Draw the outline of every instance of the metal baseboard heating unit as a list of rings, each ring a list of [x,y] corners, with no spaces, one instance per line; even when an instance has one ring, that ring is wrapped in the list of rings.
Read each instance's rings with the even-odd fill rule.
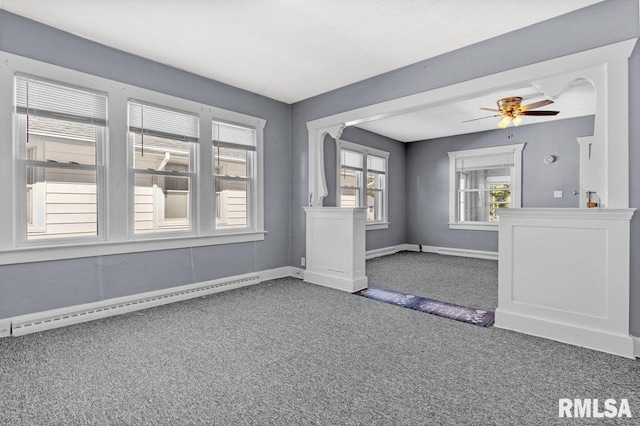
[[[259,283],[261,282],[260,275],[252,274],[226,281],[222,280],[210,281],[167,289],[106,300],[83,305],[79,305],[15,317],[11,319],[11,336],[18,336],[112,316],[203,296]]]
[[[469,257],[485,259],[498,260],[498,253],[481,251],[460,249],[450,248],[439,248],[437,252],[440,254],[447,255]]]

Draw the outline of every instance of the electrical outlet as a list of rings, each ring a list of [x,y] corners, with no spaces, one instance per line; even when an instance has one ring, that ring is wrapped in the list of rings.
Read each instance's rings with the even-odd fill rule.
[[[563,191],[554,191],[554,198],[562,198],[563,196]]]
[[[301,266],[305,266],[306,264],[306,259],[305,257],[301,257]]]
[[[5,337],[7,337],[11,335],[11,322],[9,321],[0,321],[0,338]]]

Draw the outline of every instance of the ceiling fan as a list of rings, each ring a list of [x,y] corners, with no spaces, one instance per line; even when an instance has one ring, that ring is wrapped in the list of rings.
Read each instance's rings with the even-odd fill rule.
[[[503,129],[513,123],[514,126],[519,126],[523,121],[522,116],[552,116],[557,115],[560,111],[530,111],[533,109],[539,108],[553,103],[553,100],[543,100],[527,105],[521,105],[522,97],[507,97],[497,101],[498,109],[480,108],[482,110],[499,113],[494,115],[470,120],[462,121],[467,122],[483,119],[502,116],[502,117],[497,126]]]

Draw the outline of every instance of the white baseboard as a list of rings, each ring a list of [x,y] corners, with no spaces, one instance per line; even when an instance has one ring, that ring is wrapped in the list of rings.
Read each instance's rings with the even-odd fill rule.
[[[45,311],[3,319],[0,323],[0,337],[18,336],[117,315],[189,299],[256,284],[269,280],[291,276],[300,278],[302,274],[298,268],[286,267],[278,268],[175,287],[151,292],[142,293],[85,304]]]
[[[499,307],[495,313],[495,327],[506,329],[535,336],[596,350],[633,359],[637,356],[638,340],[629,335],[621,335],[591,328],[585,328],[553,321],[546,321],[541,319],[505,311]],[[634,344],[636,349],[634,357]]]
[[[498,260],[498,252],[483,251],[477,250],[454,248],[421,245],[419,248],[422,252],[435,253],[443,255],[447,255],[465,257],[487,259],[494,260]]]
[[[636,358],[640,358],[640,337],[638,337],[632,336],[634,343],[634,354]]]
[[[401,246],[392,246],[366,251],[365,255],[365,259],[367,260],[388,255],[394,254],[400,251],[402,251]]]
[[[328,275],[313,271],[305,270],[304,275],[304,281],[306,282],[352,293],[367,288],[368,284],[368,280],[366,276],[354,279],[337,277],[333,275]]]
[[[487,259],[494,260],[498,260],[498,253],[496,252],[454,248],[412,244],[403,244],[401,245],[393,246],[372,250],[366,251],[366,258],[367,260],[378,257],[393,254],[402,251],[422,252],[465,257]]]

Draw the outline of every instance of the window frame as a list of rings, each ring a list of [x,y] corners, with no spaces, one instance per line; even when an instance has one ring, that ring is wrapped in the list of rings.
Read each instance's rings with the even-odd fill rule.
[[[13,142],[0,145],[0,178],[5,184],[0,187],[0,197],[7,201],[0,209],[0,265],[138,252],[259,241],[264,240],[264,172],[263,167],[264,119],[181,98],[0,51],[0,139]],[[26,232],[27,224],[26,203],[26,173],[22,172],[25,160],[19,148],[17,134],[14,79],[16,75],[28,75],[39,79],[107,95],[107,124],[102,152],[96,151],[96,166],[97,180],[105,187],[98,193],[98,237],[80,237],[23,241],[21,227]],[[193,144],[196,152],[194,167],[196,172],[192,179],[191,219],[192,233],[174,232],[134,235],[130,227],[133,223],[132,186],[130,170],[130,152],[127,103],[131,100],[197,114],[199,118],[199,142]],[[254,173],[255,178],[253,223],[249,229],[216,230],[214,226],[215,218],[215,199],[212,164],[211,120],[233,123],[256,130],[256,143]]]
[[[252,146],[220,141],[211,138],[212,157],[212,177],[214,188],[214,227],[218,233],[222,234],[227,233],[231,233],[251,229],[255,223],[263,219],[258,217],[260,210],[256,207],[260,199],[257,189],[260,184],[257,175],[257,171],[263,166],[257,166],[262,157],[258,153],[258,135],[256,130],[255,146]],[[216,196],[215,191],[218,180],[223,181],[230,181],[245,182],[248,194],[247,198],[246,215],[246,219],[247,223],[246,227],[224,227],[218,228],[218,220]],[[224,174],[216,173],[215,156],[215,150],[216,142],[218,147],[223,147],[235,149],[242,149],[246,150],[247,162],[246,161],[247,176],[236,176],[225,173]],[[212,120],[211,126],[215,122],[225,125],[251,129],[253,128],[239,123],[220,120]],[[226,213],[224,219],[226,223]]]
[[[466,221],[462,222],[458,220],[459,214],[458,184],[456,166],[456,160],[460,159],[487,156],[488,155],[513,155],[513,166],[511,174],[511,208],[521,208],[522,202],[522,152],[526,143],[515,144],[448,152],[449,160],[449,219],[448,223],[449,229],[470,230],[498,231],[498,222],[470,221]]]
[[[128,119],[128,124],[127,141],[129,153],[128,157],[129,175],[129,195],[130,199],[129,210],[129,234],[132,239],[164,238],[168,236],[176,236],[185,235],[187,236],[196,235],[197,231],[195,225],[198,219],[197,202],[198,202],[197,181],[198,175],[197,171],[198,153],[197,144],[200,143],[201,139],[197,142],[184,141],[189,144],[189,170],[184,172],[161,170],[152,170],[137,168],[135,166],[135,149],[133,137],[133,133],[130,129],[129,116],[129,104],[137,104],[179,113],[194,115],[194,112],[179,110],[169,106],[154,104],[137,99],[129,99],[127,103]],[[189,179],[189,197],[188,206],[189,216],[186,221],[190,228],[186,230],[176,231],[161,230],[149,232],[135,232],[135,200],[136,196],[135,191],[135,183],[136,175],[147,175],[152,177],[176,177]],[[164,216],[165,212],[164,209],[154,210],[154,216],[159,216],[157,222],[163,225],[165,220]]]
[[[389,227],[388,210],[389,174],[389,152],[347,141],[340,139],[336,139],[336,206],[341,208],[341,191],[340,176],[342,168],[341,151],[345,150],[361,154],[363,162],[361,181],[358,189],[360,193],[359,204],[362,208],[367,208],[367,194],[368,164],[367,159],[368,155],[383,158],[385,162],[383,197],[383,216],[382,220],[374,221],[366,221],[366,230],[386,229]],[[378,174],[382,174],[378,171],[374,172]]]
[[[15,209],[18,219],[16,225],[15,243],[17,247],[45,247],[63,245],[79,244],[105,241],[105,191],[106,187],[104,171],[104,157],[107,135],[108,119],[103,131],[96,131],[95,152],[95,165],[72,164],[49,162],[45,159],[29,159],[27,144],[27,116],[13,110],[12,119],[14,131],[13,143],[15,156],[14,161],[16,170]],[[71,170],[83,170],[96,172],[96,236],[60,237],[55,237],[40,239],[29,239],[28,234],[30,230],[46,231],[46,213],[42,211],[37,212],[37,222],[33,225],[20,218],[27,218],[27,170],[29,166],[46,169]],[[63,82],[25,72],[15,72],[12,77],[15,91],[15,82],[18,77],[32,79],[94,93],[107,97],[107,110],[108,108],[108,98],[103,90],[78,85],[71,82]],[[46,201],[46,192],[38,195]],[[13,105],[14,97],[11,97],[11,104]],[[42,141],[40,145],[45,145]]]

